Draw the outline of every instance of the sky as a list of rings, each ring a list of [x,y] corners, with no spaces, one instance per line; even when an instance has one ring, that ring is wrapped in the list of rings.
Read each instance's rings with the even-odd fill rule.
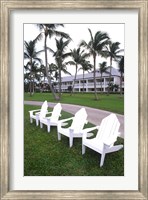
[[[107,32],[112,42],[120,42],[120,49],[124,49],[124,24],[64,24],[64,27],[58,27],[57,30],[62,31],[69,34],[72,39],[67,49],[67,53],[70,49],[77,48],[81,40],[85,40],[87,43],[90,39],[90,34],[87,28],[91,29],[93,36],[94,36],[97,31]],[[30,42],[29,41],[34,39],[40,32],[36,25],[37,24],[24,24],[24,41]],[[107,62],[107,66],[109,66],[109,57],[108,59],[102,58],[97,56],[96,64],[96,68],[100,69],[99,68],[99,63],[105,61]],[[51,49],[56,50],[55,42],[55,38],[53,36],[53,38],[47,41],[47,47],[48,45]],[[44,40],[43,40],[37,43],[37,51],[42,50],[44,46]],[[73,66],[67,66],[67,70],[73,75],[75,74],[75,67]],[[51,53],[48,53],[48,62],[49,64],[55,61]],[[44,54],[43,52],[40,56],[44,64]],[[93,64],[93,60],[91,56],[88,60],[90,60],[91,64]],[[113,67],[117,68],[117,64],[113,61]],[[79,69],[78,74],[82,74],[82,73],[81,69],[80,71]],[[69,58],[65,61],[71,60],[73,59]],[[67,76],[67,75],[62,73],[62,76]]]

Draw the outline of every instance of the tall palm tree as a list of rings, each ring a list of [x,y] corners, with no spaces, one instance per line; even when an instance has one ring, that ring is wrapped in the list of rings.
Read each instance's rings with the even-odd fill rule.
[[[61,85],[61,84],[59,80],[61,80],[61,78],[59,76],[59,69],[60,69],[57,64],[57,61],[56,64],[52,63],[50,64],[51,66],[51,74],[53,74],[53,79],[56,79],[54,80],[59,81],[59,91],[62,90],[60,89]],[[63,73],[71,75],[67,70],[66,64],[63,62],[62,61],[61,72],[65,72]],[[57,85],[57,81],[56,83],[55,81],[53,85]],[[61,94],[60,97],[58,98],[61,98]]]
[[[107,62],[103,61],[105,62],[99,63],[99,70],[101,77],[101,94],[102,92],[102,79],[103,73],[107,72],[108,67],[107,66]]]
[[[34,94],[35,88],[35,81],[39,80],[40,76],[39,74],[40,72],[40,68],[38,67],[38,63],[34,61],[32,63],[32,67],[30,62],[28,62],[25,66],[24,64],[25,74],[24,72],[25,76],[24,77],[28,79],[30,84],[29,85],[29,90],[33,92],[31,93]]]
[[[110,40],[107,46],[106,44],[106,51],[104,51],[104,55],[105,57],[109,57],[110,59],[110,69],[109,82],[109,86],[111,82],[112,70],[112,64],[113,60],[115,61],[119,61],[117,60],[119,59],[121,55],[118,54],[124,51],[122,50],[124,49],[120,49],[119,45],[121,44],[118,42],[114,42],[114,43],[111,41]],[[110,92],[110,87],[107,88],[109,88],[108,91],[108,95]]]
[[[24,59],[30,60],[28,61],[28,65],[30,65],[30,73],[32,73],[33,62],[35,61],[39,61],[37,62],[42,63],[42,61],[39,57],[38,59],[38,53],[39,55],[40,51],[36,51],[36,46],[37,42],[41,39],[41,35],[38,35],[34,40],[27,42],[26,40],[24,43],[24,48],[25,46],[24,53]],[[31,82],[32,82],[30,79],[30,97],[32,94],[31,87],[32,89]]]
[[[82,51],[80,47],[76,48],[78,49],[73,48],[75,49],[71,50],[71,56],[73,60],[72,61],[68,61],[67,64],[74,65],[75,67],[75,74],[73,83],[71,92],[71,96],[72,94],[73,93],[76,80],[78,69],[78,65],[80,65],[85,62],[83,61],[90,56],[89,53],[85,53],[85,52],[83,49]]]
[[[93,67],[93,66],[90,62],[90,61],[83,60],[83,62],[81,62],[81,68],[80,66],[79,70],[83,70],[83,94],[84,92],[84,74],[86,70],[87,72],[91,70]]]
[[[97,55],[101,56],[104,54],[102,53],[105,46],[106,45],[108,44],[109,37],[107,33],[103,32],[100,31],[96,32],[95,36],[93,38],[92,31],[89,29],[88,28],[90,35],[90,40],[87,44],[87,42],[83,40],[82,42],[81,40],[80,46],[83,46],[87,48],[92,56],[93,56],[93,64],[94,68],[93,71],[94,81],[94,85],[95,99],[98,100],[98,97],[96,89],[96,59]]]
[[[124,56],[122,56],[119,61],[118,64],[120,75],[120,95],[122,95],[122,85],[124,70]]]
[[[55,39],[56,41],[56,49],[57,47],[56,51],[54,51],[51,49],[50,48],[50,52],[52,52],[54,57],[55,57],[55,59],[58,71],[59,81],[59,99],[61,99],[61,72],[64,71],[62,72],[70,74],[66,69],[66,63],[65,65],[64,61],[67,57],[71,55],[71,53],[69,52],[65,52],[66,50],[66,48],[71,41],[71,39],[67,39],[65,42],[63,37],[62,36],[59,40]]]
[[[40,67],[40,71],[41,75],[44,79],[44,83],[45,82],[46,76],[46,70],[45,65],[42,64]]]
[[[44,37],[44,48],[45,58],[46,74],[50,88],[51,91],[55,100],[58,100],[58,98],[56,94],[55,93],[54,89],[52,85],[50,73],[49,75],[48,71],[48,65],[47,50],[48,50],[47,43],[47,38],[51,39],[54,36],[60,36],[68,39],[70,38],[69,35],[63,32],[55,30],[58,28],[56,27],[62,26],[63,28],[63,24],[39,24],[36,26],[38,26],[41,32],[42,35],[43,33]],[[49,70],[50,72],[50,69]]]

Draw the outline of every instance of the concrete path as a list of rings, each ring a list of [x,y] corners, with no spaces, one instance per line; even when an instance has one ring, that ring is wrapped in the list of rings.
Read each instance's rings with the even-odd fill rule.
[[[104,117],[108,116],[111,112],[106,111],[98,109],[96,109],[84,106],[83,107],[85,107],[86,111],[88,115],[88,121],[93,124],[95,125],[99,125]],[[65,111],[70,113],[74,115],[80,108],[82,108],[82,106],[77,105],[69,104],[60,104],[62,105],[62,109]],[[121,137],[124,138],[124,115],[117,114],[115,113],[120,122],[120,130],[119,130],[121,133]],[[24,104],[31,105],[38,105],[38,106],[42,105],[43,102],[33,101],[24,101]],[[48,106],[52,108],[53,108],[56,103],[48,103]]]

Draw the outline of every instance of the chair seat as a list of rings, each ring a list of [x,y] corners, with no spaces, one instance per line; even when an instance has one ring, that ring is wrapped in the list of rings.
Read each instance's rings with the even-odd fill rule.
[[[104,145],[102,141],[98,141],[98,139],[97,138],[94,138],[90,139],[84,139],[83,141],[83,145],[84,145],[100,153],[103,151]]]
[[[65,119],[60,121],[59,120],[58,127],[58,140],[61,140],[61,135],[63,135],[69,137],[69,146],[72,147],[73,145],[73,138],[82,138],[83,136],[83,128],[84,126],[87,122],[87,114],[85,108],[82,108],[76,112],[74,116],[75,117]],[[65,123],[67,121],[71,121],[72,120],[71,126],[70,124],[69,127],[62,127],[63,122]]]
[[[60,127],[58,130],[58,132],[63,134],[64,135],[68,137],[70,136],[70,127],[68,128],[64,128]],[[73,137],[80,138],[82,138],[83,134],[82,133],[78,133],[74,132],[73,135]],[[72,129],[71,128],[71,130],[72,130]]]
[[[48,125],[48,119],[52,119],[50,118],[42,118],[44,119],[40,119],[40,122],[46,125]],[[57,121],[51,120],[50,121],[50,125],[56,125],[57,127]]]
[[[60,103],[57,103],[54,107],[52,112],[50,112],[51,116],[49,117],[41,117],[40,120],[40,126],[42,129],[43,125],[43,124],[47,126],[47,131],[50,132],[50,127],[52,126],[56,126],[58,125],[59,117],[61,116],[61,112],[62,108]]]

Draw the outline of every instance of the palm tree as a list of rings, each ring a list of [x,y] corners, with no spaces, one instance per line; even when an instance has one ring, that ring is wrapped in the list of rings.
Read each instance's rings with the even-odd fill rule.
[[[94,80],[94,85],[95,99],[98,100],[98,96],[96,90],[96,56],[98,55],[102,55],[100,56],[104,55],[102,53],[105,46],[106,44],[107,46],[109,38],[108,34],[100,31],[96,32],[95,36],[93,38],[92,31],[89,29],[88,28],[90,35],[90,40],[87,44],[87,42],[83,40],[82,42],[81,40],[80,46],[83,46],[87,48],[92,56],[93,56],[93,64],[94,68],[93,72]]]
[[[72,61],[68,61],[67,64],[74,65],[75,67],[75,74],[72,88],[71,93],[72,96],[72,92],[73,93],[76,80],[78,68],[78,65],[82,65],[80,64],[84,63],[85,58],[89,57],[90,56],[89,54],[84,52],[85,51],[80,49],[82,48],[78,47],[77,49],[73,48],[75,49],[71,50],[71,56],[73,60]]]
[[[60,36],[68,39],[70,38],[69,35],[63,32],[59,31],[56,30],[58,26],[63,26],[63,24],[38,24],[37,26],[39,27],[40,31],[44,31],[40,33],[43,34],[44,34],[44,47],[45,59],[46,73],[46,77],[47,77],[50,88],[50,89],[55,100],[58,100],[58,98],[55,93],[54,89],[52,85],[50,73],[49,75],[48,71],[48,65],[47,50],[48,50],[47,43],[47,38],[49,37],[50,40],[53,36]],[[50,69],[49,70],[50,72]]]
[[[112,62],[113,60],[116,61],[122,56],[118,54],[124,50],[122,48],[121,50],[119,46],[120,44],[121,43],[117,42],[112,43],[110,40],[107,46],[106,44],[106,51],[103,52],[105,57],[110,57],[110,71],[109,80],[109,84],[110,86],[111,81],[112,71]],[[108,94],[110,93],[110,88],[109,86]]]
[[[120,95],[122,95],[122,85],[124,70],[124,56],[122,56],[119,61],[118,64],[120,75]]]
[[[59,76],[59,69],[60,69],[57,64],[52,63],[50,64],[51,68],[51,74],[53,74],[53,79],[57,80],[56,81],[56,82],[53,83],[54,86],[58,84],[57,83],[58,80],[62,80],[61,79]],[[67,70],[67,69],[66,65],[64,62],[62,63],[61,72],[65,72],[63,73],[71,75]],[[60,86],[61,88],[61,84],[60,81],[59,82],[59,91],[61,91]],[[61,98],[61,94],[60,93],[59,100]]]
[[[39,80],[41,76],[40,76],[39,72],[40,74],[40,68],[38,66],[38,62],[37,64],[34,60],[32,63],[32,67],[30,62],[29,62],[25,65],[24,66],[25,71],[25,75],[24,77],[29,80],[30,85],[29,87],[32,94],[34,94],[35,88],[35,81]]]
[[[38,35],[34,40],[27,42],[25,40],[24,44],[25,48],[24,55],[24,59],[28,59],[29,60],[28,64],[30,65],[30,74],[32,71],[33,61],[39,61],[37,62],[42,63],[42,61],[39,57],[38,59],[38,53],[39,55],[40,51],[36,51],[36,43],[41,39],[41,35]],[[32,82],[30,79],[30,97],[32,94],[31,87],[32,89],[31,82]]]
[[[107,72],[108,67],[107,66],[107,62],[103,61],[105,62],[99,63],[99,70],[101,77],[101,93],[102,91],[102,77],[103,73]]]
[[[78,70],[83,70],[83,94],[84,92],[84,74],[86,70],[87,72],[92,69],[93,66],[90,62],[90,61],[83,60],[85,61],[81,62],[81,66],[83,66]]]
[[[45,82],[46,76],[46,70],[44,65],[43,64],[40,66],[40,70],[41,76],[45,77],[44,78],[44,82]]]
[[[57,50],[55,51],[54,52],[51,48],[50,51],[51,52],[52,52],[54,57],[55,57],[56,64],[55,67],[57,66],[59,79],[59,99],[61,99],[61,72],[64,71],[62,72],[70,74],[66,69],[66,63],[65,65],[64,61],[67,57],[71,55],[71,54],[72,53],[68,52],[69,53],[65,52],[66,48],[71,41],[71,39],[69,39],[65,41],[64,42],[64,38],[62,36],[59,40],[55,39],[56,41],[56,46]]]

